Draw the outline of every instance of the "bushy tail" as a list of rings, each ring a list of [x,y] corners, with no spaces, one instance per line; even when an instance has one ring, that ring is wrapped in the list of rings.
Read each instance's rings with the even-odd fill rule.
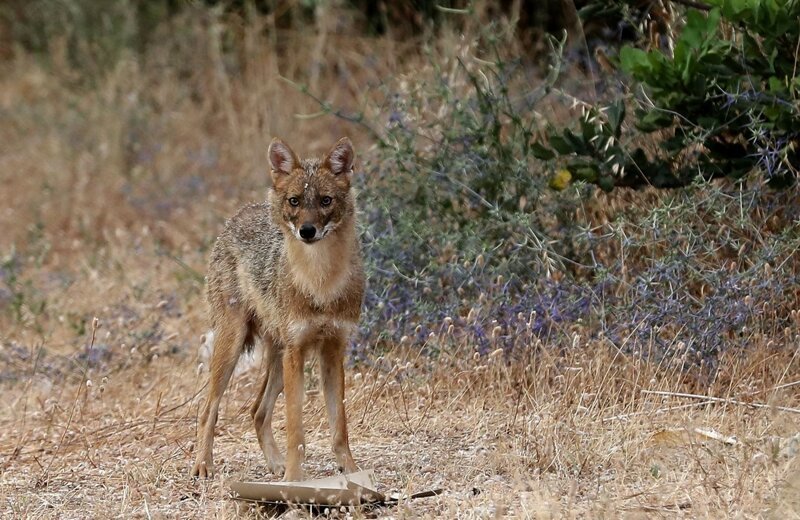
[[[261,356],[256,354],[255,349],[256,337],[253,329],[248,328],[248,332],[243,345],[243,353],[247,354],[244,361],[240,358],[234,374],[238,374],[259,363]],[[199,350],[199,357],[203,365],[207,367],[213,353],[215,332],[209,329],[201,338]]]
[[[207,364],[208,360],[210,359],[213,352],[214,334],[214,330],[208,330],[205,334],[201,335],[200,342],[199,352],[199,356],[203,363]]]

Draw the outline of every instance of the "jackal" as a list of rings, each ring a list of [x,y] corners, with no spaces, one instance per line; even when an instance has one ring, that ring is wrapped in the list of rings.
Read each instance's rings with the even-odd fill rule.
[[[207,398],[199,419],[195,462],[190,475],[209,478],[213,473],[212,446],[220,401],[241,353],[260,338],[265,349],[266,373],[252,411],[257,437],[271,471],[277,475],[285,469],[285,481],[303,480],[304,438],[302,411],[304,391],[304,360],[308,352],[318,351],[325,402],[332,435],[332,448],[340,468],[347,473],[359,470],[350,451],[344,404],[344,360],[347,338],[359,320],[365,281],[356,230],[355,196],[351,187],[354,153],[350,140],[342,137],[323,158],[300,160],[284,142],[274,138],[269,147],[272,183],[266,202],[246,206],[227,222],[212,251],[206,281],[206,294],[214,339]],[[283,389],[286,402],[287,453],[285,461],[274,439],[271,425],[275,401]]]

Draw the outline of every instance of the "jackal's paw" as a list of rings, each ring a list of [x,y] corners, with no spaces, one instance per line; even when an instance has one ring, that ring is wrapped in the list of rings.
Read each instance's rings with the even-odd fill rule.
[[[344,455],[340,456],[337,456],[338,468],[339,472],[346,474],[354,473],[359,471],[359,468],[355,462],[351,455]]]
[[[212,478],[214,473],[213,463],[209,462],[205,460],[197,460],[193,466],[190,475],[192,477],[196,477],[204,479]]]
[[[360,469],[354,462],[352,463],[343,465],[339,465],[338,468],[339,472],[345,474],[349,474],[358,472]]]
[[[285,459],[280,450],[274,442],[263,444],[263,453],[268,469],[275,475],[283,475],[285,468]]]
[[[284,473],[285,469],[285,462],[283,457],[275,457],[267,461],[267,465],[270,471],[275,475],[280,475]]]
[[[299,468],[295,471],[293,471],[289,468],[287,468],[282,480],[285,482],[298,482],[304,479],[303,471]]]

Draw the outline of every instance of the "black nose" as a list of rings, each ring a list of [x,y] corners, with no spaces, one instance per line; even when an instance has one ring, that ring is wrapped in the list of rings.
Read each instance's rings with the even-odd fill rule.
[[[305,240],[309,240],[315,237],[316,233],[316,229],[314,225],[310,224],[302,224],[299,230],[300,237]]]

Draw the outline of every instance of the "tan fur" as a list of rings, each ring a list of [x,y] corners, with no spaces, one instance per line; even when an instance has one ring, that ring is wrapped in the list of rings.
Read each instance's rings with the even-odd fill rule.
[[[200,415],[195,460],[191,476],[210,477],[213,473],[213,438],[220,400],[242,351],[259,337],[265,346],[267,372],[252,410],[257,437],[271,471],[277,474],[285,469],[284,481],[301,480],[304,443],[302,418],[303,386],[303,365],[307,353],[313,350],[319,353],[322,382],[332,436],[332,446],[339,465],[346,473],[358,470],[350,451],[344,405],[344,355],[347,338],[359,319],[365,283],[355,226],[355,200],[350,186],[354,155],[350,141],[344,137],[321,160],[309,159],[301,161],[285,143],[275,138],[269,148],[273,186],[265,203],[246,206],[230,220],[216,242],[209,261],[206,289],[214,338],[207,399]],[[283,389],[286,401],[287,453],[285,461],[275,442],[271,425],[275,401]]]

